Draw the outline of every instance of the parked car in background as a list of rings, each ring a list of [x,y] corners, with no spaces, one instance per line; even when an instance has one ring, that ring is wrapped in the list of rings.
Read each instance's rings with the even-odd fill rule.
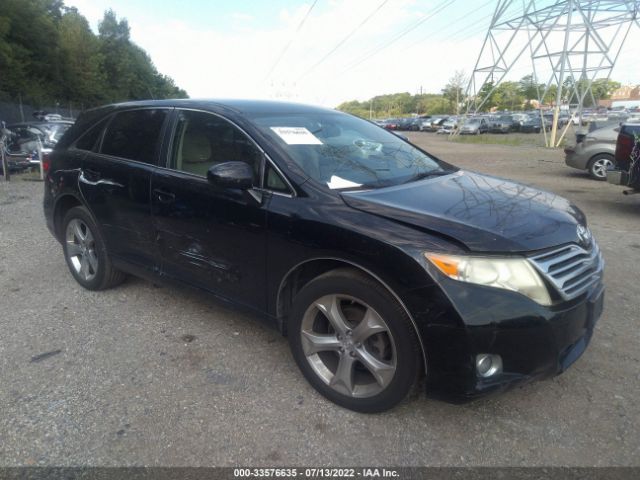
[[[6,155],[6,160],[9,172],[14,173],[23,172],[31,166],[30,161],[26,158],[21,156],[11,155]],[[4,175],[4,171],[3,166],[0,160],[0,175]]]
[[[436,133],[439,134],[449,134],[457,130],[458,126],[458,118],[456,117],[449,117],[447,120],[442,123],[440,127],[437,131]]]
[[[455,401],[468,400],[558,374],[570,367],[586,350],[604,306],[603,258],[582,211],[562,197],[503,179],[460,170],[364,120],[334,110],[282,102],[169,100],[125,103],[86,111],[56,145],[44,184],[43,206],[47,228],[58,241],[71,276],[85,289],[100,290],[120,284],[128,273],[159,282],[187,284],[253,313],[288,336],[291,353],[302,374],[317,391],[335,403],[360,412],[379,412],[396,406],[426,377],[423,384],[430,395]],[[119,336],[116,325],[106,326]],[[248,356],[242,362],[259,361]]]
[[[387,119],[383,120],[383,128],[387,129],[388,130],[398,130],[399,124],[399,120],[397,119],[389,118],[391,119]]]
[[[520,132],[525,133],[541,133],[543,124],[539,116],[534,115],[529,116],[526,120],[524,120],[520,128]]]
[[[73,121],[51,121],[43,122],[36,121],[32,122],[23,122],[7,126],[11,133],[7,147],[9,152],[15,156],[20,156],[26,159],[28,163],[27,166],[40,166],[40,160],[38,154],[38,143],[39,141],[44,155],[50,153],[64,133],[73,125]]]
[[[12,150],[30,152],[37,148],[37,141],[39,138],[44,148],[53,148],[65,132],[73,125],[74,121],[68,121],[63,120],[59,121],[52,121],[42,122],[38,121],[30,122],[23,122],[9,125],[7,127],[13,134],[12,138],[13,142]]]
[[[585,136],[582,141],[573,146],[565,147],[564,151],[565,155],[565,163],[571,167],[587,171],[592,178],[603,181],[607,179],[607,170],[612,167],[615,153],[616,143],[619,127],[615,126],[611,126],[592,131]]]
[[[404,131],[409,131],[413,129],[414,119],[415,118],[409,117],[402,117],[404,118],[399,118],[397,122],[397,130]]]
[[[5,122],[0,122],[0,148],[4,149],[1,153],[4,155],[9,173],[19,172],[27,169],[30,165],[29,160],[21,153],[11,152],[8,147],[12,135],[11,131],[3,126]],[[3,175],[5,174],[2,161],[0,161],[0,174]]]
[[[7,148],[10,153],[15,154],[21,154],[26,155],[37,148],[38,142],[39,141],[44,145],[46,138],[46,134],[42,129],[38,128],[33,124],[27,123],[20,123],[6,126],[10,133],[7,140]]]
[[[471,117],[464,121],[464,122],[460,128],[460,135],[477,135],[489,132],[488,122],[483,118],[477,118]]]
[[[448,119],[447,115],[442,117],[437,117],[433,118],[428,126],[424,128],[425,131],[432,132],[437,132]]]
[[[607,181],[611,183],[630,187],[636,192],[640,192],[640,123],[634,122],[625,123],[620,126],[616,143],[614,162],[614,166],[607,173]],[[624,192],[629,194],[629,191]]]
[[[581,143],[589,133],[606,127],[611,128],[615,128],[619,126],[621,122],[616,119],[608,119],[606,120],[601,120],[589,122],[586,126],[578,129],[576,129],[576,144]]]
[[[431,117],[426,119],[421,119],[420,122],[419,127],[419,131],[429,131],[432,121]]]
[[[398,123],[398,130],[409,131],[419,131],[423,120],[419,117],[405,117],[400,119]]]
[[[513,128],[513,119],[511,115],[501,115],[490,122],[489,131],[492,133],[509,133]]]
[[[511,115],[511,116],[513,120],[513,124],[512,129],[515,131],[520,131],[520,129],[524,123],[529,117],[530,116],[524,113],[516,113]]]
[[[59,140],[66,131],[73,125],[74,121],[64,120],[57,121],[52,121],[48,122],[38,125],[39,128],[46,132],[46,139],[49,144],[53,147]]]
[[[14,173],[21,172],[27,169],[31,166],[30,160],[26,157],[20,154],[12,154],[7,151],[5,145],[5,157],[7,164],[8,169],[10,173]],[[0,160],[0,175],[4,175],[4,171],[3,166]]]

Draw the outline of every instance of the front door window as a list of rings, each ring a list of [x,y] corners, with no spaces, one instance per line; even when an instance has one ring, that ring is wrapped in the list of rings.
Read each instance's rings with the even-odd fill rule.
[[[208,169],[217,164],[233,161],[241,161],[249,164],[254,172],[254,185],[259,185],[260,172],[262,157],[262,153],[246,135],[231,123],[217,116],[207,113],[191,111],[181,111],[179,115],[172,148],[171,163],[171,168],[196,175],[206,177]]]

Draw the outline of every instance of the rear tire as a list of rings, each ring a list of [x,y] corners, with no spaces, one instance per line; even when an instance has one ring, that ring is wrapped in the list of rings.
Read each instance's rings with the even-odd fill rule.
[[[62,239],[64,255],[69,269],[74,278],[80,285],[89,290],[101,290],[113,287],[125,281],[126,275],[113,266],[106,249],[105,244],[100,232],[88,211],[85,207],[78,206],[70,209],[65,215],[63,221],[63,235]]]
[[[295,296],[289,317],[287,330],[292,354],[304,376],[319,393],[340,406],[363,413],[375,413],[390,409],[405,399],[416,383],[421,371],[422,357],[416,332],[406,313],[387,289],[374,280],[357,270],[349,268],[341,268],[321,275],[310,282]]]
[[[591,177],[596,180],[602,181],[606,181],[606,175],[607,169],[613,165],[613,157],[609,155],[605,154],[600,154],[591,159],[588,167],[588,171]]]

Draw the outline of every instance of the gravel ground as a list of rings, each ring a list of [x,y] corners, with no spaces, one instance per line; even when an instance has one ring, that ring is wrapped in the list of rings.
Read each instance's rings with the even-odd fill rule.
[[[460,166],[525,182],[570,198],[586,212],[607,261],[606,281],[608,288],[605,310],[586,354],[562,376],[458,407],[419,396],[382,415],[362,415],[339,408],[317,395],[297,371],[284,338],[252,319],[193,291],[157,286],[135,278],[108,292],[85,292],[69,275],[59,246],[45,228],[41,205],[43,183],[22,181],[18,175],[10,184],[0,183],[0,382],[0,465],[151,465],[155,466],[292,465],[459,465],[514,466],[557,465],[581,466],[640,465],[640,331],[639,327],[640,196],[623,196],[620,188],[591,180],[584,174],[564,166],[561,152],[532,147],[455,144],[433,134],[415,133],[408,136],[433,153]]]

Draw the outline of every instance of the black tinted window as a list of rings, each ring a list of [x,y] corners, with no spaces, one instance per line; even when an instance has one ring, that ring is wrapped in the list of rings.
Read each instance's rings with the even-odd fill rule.
[[[75,148],[83,150],[93,151],[106,123],[106,119],[99,122],[92,127],[76,141]]]
[[[285,182],[275,169],[271,166],[270,162],[266,164],[265,177],[266,179],[265,184],[265,188],[275,191],[285,193],[290,193],[289,189]]]
[[[117,113],[107,129],[102,144],[101,153],[107,154],[151,164],[157,164],[157,157],[159,138],[167,114],[167,110],[153,109],[146,109]]]
[[[184,111],[179,113],[179,117],[173,142],[171,164],[173,168],[205,177],[210,167],[217,164],[233,161],[239,161],[247,163],[251,166],[254,172],[254,184],[258,184],[262,157],[261,152],[247,136],[231,123],[215,115],[201,112]]]

